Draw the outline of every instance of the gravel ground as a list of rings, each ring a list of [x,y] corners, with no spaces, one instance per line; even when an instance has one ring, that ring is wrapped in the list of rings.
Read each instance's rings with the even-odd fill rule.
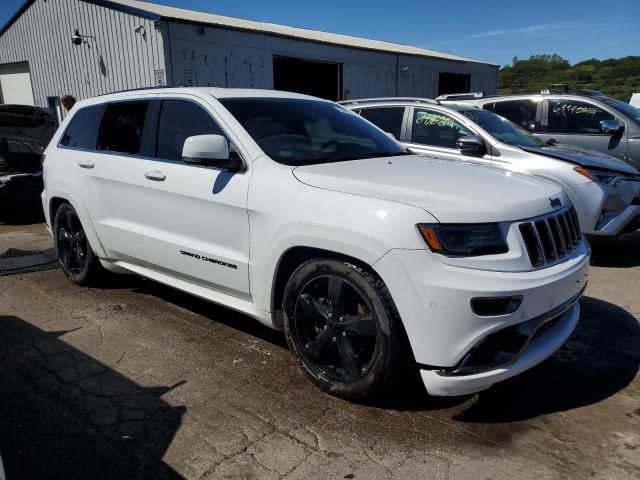
[[[81,288],[70,283],[59,270],[0,277],[0,449],[8,479],[227,478],[320,478],[388,479],[461,478],[495,479],[640,478],[640,323],[640,236],[639,232],[625,239],[595,243],[593,262],[580,325],[564,348],[537,368],[478,395],[445,400],[427,398],[419,385],[401,392],[381,405],[357,405],[330,397],[308,383],[285,346],[282,336],[239,314],[134,276],[117,276],[101,288]],[[42,224],[0,227],[0,253],[8,248],[47,249],[52,243]]]

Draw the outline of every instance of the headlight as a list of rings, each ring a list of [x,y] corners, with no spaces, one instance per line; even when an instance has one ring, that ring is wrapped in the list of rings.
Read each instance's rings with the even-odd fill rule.
[[[497,223],[488,223],[486,224],[419,224],[418,228],[423,238],[431,250],[437,253],[454,256],[476,256],[506,253],[509,249],[505,237]]]
[[[574,171],[598,183],[605,185],[615,185],[617,181],[622,175],[618,173],[614,172],[601,172],[592,170],[588,170],[583,167],[575,167]]]

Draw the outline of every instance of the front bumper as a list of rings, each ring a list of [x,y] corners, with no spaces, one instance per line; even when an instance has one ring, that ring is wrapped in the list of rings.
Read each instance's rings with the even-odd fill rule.
[[[450,372],[446,371],[422,370],[421,375],[428,393],[435,396],[452,396],[469,394],[484,390],[499,382],[519,374],[538,364],[553,354],[565,343],[575,328],[579,319],[580,309],[577,297],[565,310],[558,314],[544,319],[538,331],[545,330],[539,334],[534,332],[526,344],[513,361],[500,366],[475,373],[460,373],[464,370]],[[553,323],[549,328],[545,328],[546,322]]]
[[[604,186],[591,182],[573,186],[568,192],[578,214],[583,233],[596,236],[613,236],[625,233],[629,233],[629,229],[639,221],[640,215],[640,182],[624,180],[616,187]]]
[[[587,242],[583,241],[572,255],[558,264],[532,271],[518,272],[488,271],[449,265],[440,260],[437,255],[425,250],[392,250],[373,266],[387,284],[402,319],[416,361],[423,371],[422,376],[429,393],[433,395],[456,395],[484,389],[499,381],[519,373],[543,360],[554,352],[564,342],[575,326],[579,313],[577,302],[587,282],[590,253]],[[564,309],[551,327],[535,338],[528,341],[507,364],[491,362],[476,370],[459,369],[473,350],[491,335],[509,328],[515,328],[536,319],[543,319],[550,315],[559,315],[558,308]],[[470,306],[473,299],[521,297],[520,305],[513,311],[490,315],[477,315]]]

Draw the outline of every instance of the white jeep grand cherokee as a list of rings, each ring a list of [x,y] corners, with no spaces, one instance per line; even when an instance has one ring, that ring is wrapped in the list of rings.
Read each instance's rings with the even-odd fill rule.
[[[401,376],[401,371],[417,364],[428,392],[433,395],[458,395],[483,390],[544,360],[566,341],[579,319],[579,299],[587,280],[589,249],[579,230],[575,213],[562,190],[551,183],[496,169],[408,154],[397,142],[359,116],[334,103],[310,97],[274,91],[182,88],[122,92],[77,103],[45,151],[43,205],[64,272],[77,284],[89,283],[102,271],[133,272],[244,313],[273,328],[282,329],[306,373],[322,388],[344,398],[358,399],[378,394]]]

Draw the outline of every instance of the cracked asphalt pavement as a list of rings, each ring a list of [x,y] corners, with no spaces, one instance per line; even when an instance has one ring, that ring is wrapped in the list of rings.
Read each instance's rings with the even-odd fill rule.
[[[418,384],[396,393],[382,404],[358,405],[330,397],[313,386],[298,368],[280,335],[237,313],[134,276],[117,276],[100,288],[81,288],[70,283],[59,269],[0,277],[0,451],[8,479],[116,479],[120,478],[255,479],[413,479],[558,479],[577,478],[640,479],[640,232],[621,240],[597,242],[580,324],[568,343],[550,359],[528,372],[478,395],[449,399],[428,398]],[[0,253],[8,248],[41,249],[52,246],[42,224],[19,226],[0,225]]]

